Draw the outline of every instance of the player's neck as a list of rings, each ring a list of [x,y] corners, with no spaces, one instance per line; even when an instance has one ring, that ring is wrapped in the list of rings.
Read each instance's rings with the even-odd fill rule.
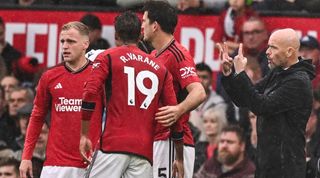
[[[129,42],[119,41],[119,44],[122,46],[137,46],[137,43],[133,42]]]
[[[170,34],[161,33],[163,34],[160,34],[156,37],[152,43],[153,47],[157,50],[155,51],[160,51],[167,47],[171,42],[174,38],[173,35],[168,35]]]
[[[88,61],[84,56],[82,57],[78,60],[70,62],[66,62],[66,66],[71,70],[74,72],[75,72],[84,67],[88,62]]]

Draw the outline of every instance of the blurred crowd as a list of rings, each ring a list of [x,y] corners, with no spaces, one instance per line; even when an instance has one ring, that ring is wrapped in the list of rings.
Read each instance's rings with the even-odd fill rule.
[[[255,165],[255,149],[257,144],[256,121],[257,117],[246,108],[238,108],[228,96],[221,85],[221,74],[214,75],[210,67],[204,63],[198,63],[196,67],[196,71],[206,91],[207,98],[200,106],[191,112],[189,123],[192,129],[195,141],[196,158],[194,172],[194,178],[215,177],[237,177],[254,175]],[[267,57],[265,52],[268,46],[267,41],[270,34],[264,22],[259,16],[259,11],[302,11],[308,13],[315,13],[320,12],[320,0],[193,0],[169,0],[170,4],[182,11],[201,11],[201,9],[208,9],[220,13],[218,30],[212,38],[215,42],[226,43],[229,48],[229,53],[232,57],[237,55],[239,44],[243,42],[244,55],[248,60],[246,72],[254,84],[267,74],[269,70]],[[33,101],[38,80],[45,69],[36,58],[24,54],[5,41],[5,21],[0,16],[0,146],[0,174],[7,174],[19,176],[18,168],[29,118],[33,107]],[[306,128],[306,142],[307,178],[313,178],[319,174],[320,142],[320,120],[320,45],[316,37],[306,35],[301,38],[300,55],[302,59],[311,59],[316,68],[316,77],[312,82],[314,94],[313,110]],[[145,0],[112,0],[108,1],[98,0],[0,0],[0,4],[14,4],[23,6],[57,4],[66,5],[118,6],[124,8],[139,9]],[[88,50],[95,49],[106,49],[110,47],[109,42],[101,37],[102,26],[99,18],[91,14],[87,14],[78,20],[90,27],[90,46]],[[34,177],[39,177],[45,156],[45,151],[50,125],[50,118],[48,117],[36,146],[32,161]]]
[[[0,4],[14,5],[27,6],[38,5],[42,6],[51,5],[62,5],[97,6],[105,6],[122,8],[131,9],[138,9],[142,6],[144,2],[149,0],[0,0]],[[252,7],[254,9],[260,11],[303,11],[307,13],[319,13],[320,7],[320,0],[245,0],[245,4]],[[167,0],[172,6],[182,11],[189,11],[200,12],[206,9],[208,9],[217,13],[223,11],[228,5],[228,0]]]

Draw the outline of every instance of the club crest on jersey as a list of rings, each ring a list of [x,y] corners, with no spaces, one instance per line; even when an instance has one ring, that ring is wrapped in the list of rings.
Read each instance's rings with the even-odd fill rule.
[[[100,63],[98,61],[97,63],[93,63],[92,69],[93,68],[94,69],[99,67],[100,65]]]
[[[182,78],[186,78],[190,76],[196,76],[195,68],[193,67],[182,67],[184,68],[180,68],[180,74]]]

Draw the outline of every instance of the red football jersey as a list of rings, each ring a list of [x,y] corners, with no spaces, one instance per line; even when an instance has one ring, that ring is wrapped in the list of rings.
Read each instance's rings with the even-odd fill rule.
[[[76,72],[73,72],[66,67],[63,63],[52,68],[45,72],[42,76],[37,87],[36,97],[34,101],[34,108],[31,115],[26,137],[22,159],[30,160],[38,137],[48,111],[51,111],[50,116],[51,120],[47,146],[46,151],[46,159],[44,165],[49,166],[67,166],[83,168],[88,166],[84,164],[79,151],[81,123],[81,109],[83,89],[85,83],[90,73],[92,64],[90,61],[81,69]],[[97,143],[100,133],[102,120],[103,106],[102,97],[103,99],[103,92],[99,92],[98,97],[102,98],[97,103],[95,112],[93,114],[93,120],[96,121],[91,123],[89,137],[93,144]]]
[[[107,110],[106,124],[102,138],[100,141],[101,150],[106,153],[125,153],[137,155],[147,159],[152,164],[153,145],[155,122],[154,118],[160,102],[166,105],[175,105],[177,102],[172,83],[172,76],[162,64],[155,61],[151,55],[145,53],[135,46],[125,46],[109,49],[97,56],[94,62],[93,70],[85,87],[85,91],[83,97],[84,104],[82,109],[87,110],[94,109],[95,94],[105,86],[107,97]],[[86,120],[90,118],[82,118]]]
[[[194,82],[201,82],[197,75],[195,71],[195,66],[194,61],[192,57],[188,51],[180,44],[173,39],[168,46],[164,49],[158,52],[154,51],[151,53],[156,57],[158,61],[164,64],[172,75],[173,77],[173,83],[178,102],[182,102],[188,94],[188,93],[185,87]],[[192,133],[188,125],[189,113],[185,113],[179,120],[180,123],[182,123],[184,132],[184,144],[189,145],[194,145]],[[155,141],[160,140],[165,140],[169,137],[170,133],[169,129],[164,127],[159,124],[157,124],[156,130]]]

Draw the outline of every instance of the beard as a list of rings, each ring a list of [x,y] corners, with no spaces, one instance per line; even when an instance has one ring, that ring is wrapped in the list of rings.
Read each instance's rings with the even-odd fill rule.
[[[275,68],[275,64],[271,63],[268,64],[269,69],[271,69],[271,70]]]
[[[239,158],[241,153],[240,151],[236,153],[233,154],[231,153],[227,150],[223,150],[219,151],[217,158],[219,162],[223,164],[230,165],[234,164]]]

